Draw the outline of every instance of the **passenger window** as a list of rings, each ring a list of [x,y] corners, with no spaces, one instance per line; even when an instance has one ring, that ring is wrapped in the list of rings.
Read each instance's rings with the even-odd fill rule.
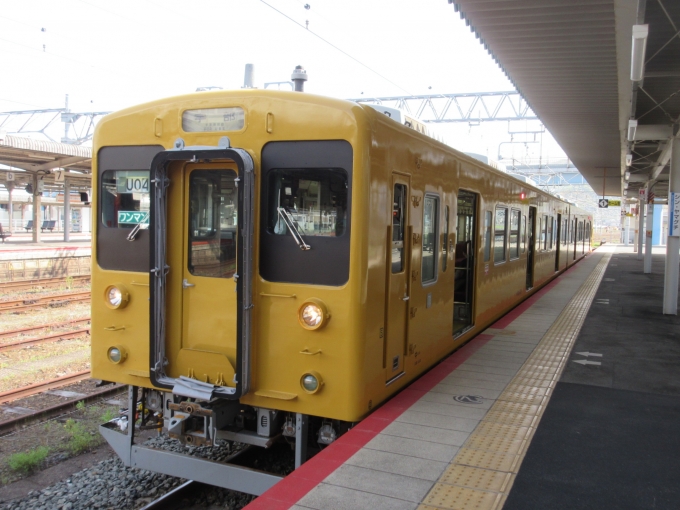
[[[447,268],[448,255],[449,225],[449,206],[445,206],[444,211],[444,236],[442,244],[442,272],[445,272]]]
[[[507,213],[508,212],[507,208],[497,207],[495,216],[494,237],[494,263],[501,263],[506,261],[506,253],[507,249],[506,242],[506,233],[508,224]]]
[[[484,261],[486,262],[490,261],[491,253],[491,235],[492,215],[492,211],[485,211],[484,228]]]
[[[554,220],[552,216],[548,218],[547,225],[547,244],[546,249],[552,249],[553,245],[553,226]]]
[[[404,242],[405,220],[406,186],[402,184],[395,184],[392,217],[392,273],[399,273],[403,271],[404,265],[403,256],[404,258]]]
[[[422,248],[422,283],[435,281],[437,268],[435,253],[437,253],[437,234],[439,230],[438,206],[439,202],[438,197],[434,196],[426,195],[424,200],[423,219]]]
[[[510,228],[510,235],[509,239],[510,255],[510,260],[514,259],[519,258],[520,236],[520,218],[521,214],[519,210],[511,209]]]
[[[236,273],[237,207],[236,172],[229,170],[197,170],[190,173],[190,199],[188,269],[192,275],[219,278],[230,278]]]
[[[539,249],[546,250],[547,248],[547,241],[548,219],[548,215],[543,215],[541,222],[541,236]]]
[[[101,184],[102,188],[101,195],[101,203],[102,225],[111,228],[132,228],[139,224],[144,229],[148,227],[149,221],[150,200],[149,187],[149,170],[144,170],[108,170],[102,173]]]
[[[526,215],[522,215],[521,230],[520,234],[522,246],[522,253],[526,253],[526,237],[527,233],[526,224]]]

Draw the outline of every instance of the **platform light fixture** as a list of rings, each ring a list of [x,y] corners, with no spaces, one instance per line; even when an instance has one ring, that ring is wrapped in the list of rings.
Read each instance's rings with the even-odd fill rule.
[[[628,141],[634,141],[638,124],[638,121],[635,119],[630,119],[628,125],[628,133],[627,137]]]
[[[629,152],[626,156],[625,160],[627,168],[628,167],[630,167],[632,163],[632,154],[630,153]]]
[[[630,178],[631,172],[629,171],[625,171],[624,176],[624,178],[627,182]]]
[[[631,70],[631,81],[638,81],[642,80],[643,76],[646,46],[648,35],[648,24],[643,25],[634,25],[632,33],[632,47]]]

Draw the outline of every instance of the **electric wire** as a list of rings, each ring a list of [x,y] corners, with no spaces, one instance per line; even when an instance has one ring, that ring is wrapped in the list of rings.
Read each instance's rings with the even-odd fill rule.
[[[346,56],[389,83],[401,90],[412,96],[415,94],[407,90],[361,61],[324,38],[320,35],[309,29],[291,17],[265,1],[266,0],[260,0],[260,2],[269,7],[286,18],[294,23],[298,26]]]

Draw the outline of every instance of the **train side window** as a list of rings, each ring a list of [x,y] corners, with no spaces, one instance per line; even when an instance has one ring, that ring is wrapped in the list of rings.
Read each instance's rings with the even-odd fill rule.
[[[489,263],[491,255],[491,235],[492,215],[492,211],[485,211],[484,228],[484,261]]]
[[[406,190],[406,186],[402,184],[395,184],[393,205],[392,222],[392,273],[399,273],[403,271],[403,266],[405,219]]]
[[[506,235],[508,223],[507,215],[508,211],[506,207],[497,207],[495,212],[494,239],[494,263],[498,264],[506,261],[507,245],[507,239]]]
[[[509,240],[510,258],[511,260],[519,258],[520,248],[520,218],[521,214],[519,210],[512,209],[510,219],[510,235]]]
[[[431,195],[426,195],[424,199],[422,239],[422,265],[421,270],[423,283],[430,283],[436,280],[437,268],[437,258],[434,254],[438,253],[437,240],[437,234],[439,230],[439,197]]]
[[[450,229],[449,224],[449,206],[444,206],[444,235],[443,240],[441,244],[442,258],[442,272],[445,272],[447,268],[448,254],[448,242]]]
[[[551,217],[547,218],[547,242],[546,249],[552,249],[553,245],[553,229],[554,219],[551,215]]]
[[[526,245],[527,227],[526,229],[527,220],[526,215],[522,215],[521,230],[520,234],[522,246],[522,253],[526,253]]]
[[[547,250],[547,238],[548,220],[548,216],[543,214],[541,221],[541,235],[539,249],[543,250]]]

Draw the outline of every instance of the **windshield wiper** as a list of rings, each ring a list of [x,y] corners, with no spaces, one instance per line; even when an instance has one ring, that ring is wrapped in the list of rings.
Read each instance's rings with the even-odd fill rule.
[[[310,245],[306,244],[301,234],[295,224],[294,220],[288,211],[281,207],[278,207],[277,210],[279,215],[286,225],[290,231],[296,243],[297,243],[301,250],[305,251],[311,249]]]
[[[127,238],[128,241],[134,241],[137,235],[142,228],[142,226],[149,216],[149,212],[146,213],[146,214],[135,226],[128,235]],[[148,228],[148,226],[144,228]]]

